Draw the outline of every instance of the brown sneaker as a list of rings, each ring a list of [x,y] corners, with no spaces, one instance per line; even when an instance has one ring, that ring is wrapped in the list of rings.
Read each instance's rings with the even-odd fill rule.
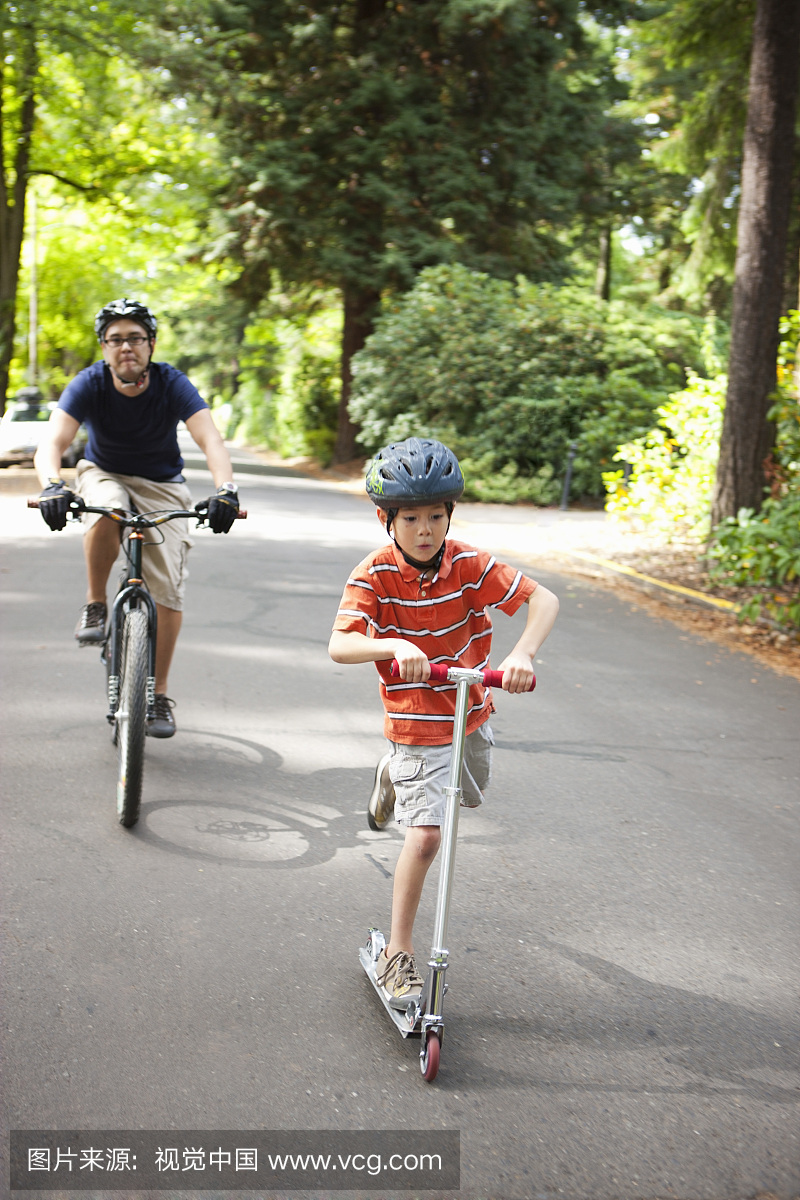
[[[105,603],[97,602],[91,602],[83,606],[74,635],[80,645],[90,645],[103,643],[106,637],[105,630],[107,611]]]
[[[381,830],[387,825],[393,814],[395,801],[395,789],[389,775],[389,763],[392,755],[388,752],[379,762],[376,769],[374,785],[368,804],[368,823],[370,828],[375,831]]]
[[[404,951],[397,952],[391,959],[387,959],[385,947],[379,955],[376,964],[376,979],[386,995],[392,1007],[405,1010],[412,1001],[419,1001],[424,982],[417,969],[414,956]]]

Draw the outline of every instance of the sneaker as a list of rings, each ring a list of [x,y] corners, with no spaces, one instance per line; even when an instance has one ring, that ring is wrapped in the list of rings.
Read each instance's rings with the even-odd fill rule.
[[[88,645],[104,643],[106,637],[105,630],[107,611],[105,603],[99,602],[92,602],[85,605],[81,611],[80,617],[74,635],[80,645]]]
[[[404,951],[397,952],[391,959],[387,959],[385,947],[379,955],[376,964],[376,979],[386,995],[392,1007],[405,1010],[412,1001],[419,1001],[423,986],[423,980],[417,969],[414,956]]]
[[[169,698],[164,694],[156,694],[153,706],[148,710],[145,731],[147,736],[159,738],[170,738],[176,733],[176,725],[172,709],[175,705],[175,701]]]
[[[368,804],[368,823],[370,828],[375,831],[383,829],[387,825],[393,814],[395,801],[395,789],[389,775],[389,763],[392,755],[388,752],[379,762],[376,769],[374,785]]]

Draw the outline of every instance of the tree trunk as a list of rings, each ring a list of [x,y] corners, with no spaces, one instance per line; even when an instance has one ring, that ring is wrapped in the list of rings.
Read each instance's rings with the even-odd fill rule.
[[[379,293],[370,289],[358,289],[352,285],[344,288],[344,325],[342,339],[341,374],[341,396],[339,406],[337,436],[334,453],[334,463],[345,463],[356,456],[356,437],[359,428],[350,418],[348,407],[352,384],[351,362],[353,355],[359,351],[372,331],[374,318],[379,300]]]
[[[782,306],[782,313],[800,309],[800,137],[795,139],[793,179],[791,190],[786,259],[784,270],[784,281]]]
[[[16,304],[25,222],[25,207],[31,144],[36,113],[35,82],[38,70],[38,59],[33,30],[29,28],[20,53],[20,74],[24,81],[17,134],[14,145],[11,169],[7,170],[5,148],[3,144],[4,123],[2,62],[0,65],[0,337],[0,400],[4,412],[16,327]]]
[[[611,290],[612,229],[610,225],[601,229],[598,262],[595,281],[595,295],[605,301],[610,300]]]
[[[761,508],[765,484],[764,462],[774,439],[774,427],[765,419],[776,383],[776,365],[792,178],[792,154],[800,56],[800,6],[796,0],[758,0],[754,27],[742,169],[742,191],[738,224],[728,389],[712,511],[712,524],[735,515],[741,507]]]

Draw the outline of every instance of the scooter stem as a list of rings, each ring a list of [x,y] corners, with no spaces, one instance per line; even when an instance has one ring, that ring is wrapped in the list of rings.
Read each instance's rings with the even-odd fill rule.
[[[454,868],[460,804],[462,794],[461,779],[466,731],[467,708],[470,680],[464,678],[458,679],[449,785],[445,790],[447,800],[442,842],[440,867],[434,929],[434,938],[431,956],[433,961],[446,963],[448,952],[445,948]]]

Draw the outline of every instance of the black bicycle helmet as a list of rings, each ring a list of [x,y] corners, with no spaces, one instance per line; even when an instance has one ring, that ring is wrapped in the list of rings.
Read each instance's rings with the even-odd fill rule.
[[[146,331],[151,339],[155,339],[157,331],[157,320],[149,309],[138,301],[126,298],[122,298],[113,301],[106,305],[97,313],[94,323],[94,329],[99,341],[103,341],[105,331],[110,324],[119,319],[127,318],[140,324]]]
[[[406,507],[444,503],[451,504],[460,498],[464,489],[464,481],[456,455],[441,442],[429,439],[409,438],[403,442],[390,444],[378,451],[371,464],[366,477],[366,491],[377,507],[390,510]]]

